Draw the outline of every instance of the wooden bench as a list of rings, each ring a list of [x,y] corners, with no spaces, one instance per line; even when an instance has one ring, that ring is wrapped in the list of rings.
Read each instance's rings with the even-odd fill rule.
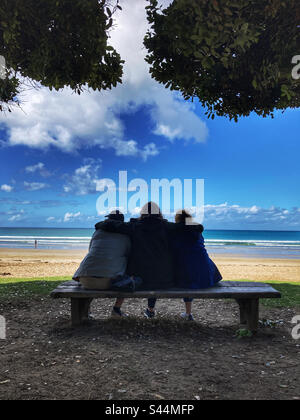
[[[87,321],[91,302],[93,299],[104,298],[114,298],[119,297],[141,299],[139,298],[178,299],[184,298],[205,299],[232,299],[236,300],[240,308],[240,321],[247,329],[253,332],[257,331],[259,322],[259,299],[264,298],[281,298],[281,294],[269,285],[264,283],[244,282],[230,282],[224,281],[214,288],[199,290],[192,290],[174,289],[163,291],[140,291],[133,293],[122,293],[111,291],[87,290],[82,287],[78,282],[70,281],[62,284],[51,293],[51,297],[55,299],[62,298],[71,298],[72,326],[76,327],[81,325]]]

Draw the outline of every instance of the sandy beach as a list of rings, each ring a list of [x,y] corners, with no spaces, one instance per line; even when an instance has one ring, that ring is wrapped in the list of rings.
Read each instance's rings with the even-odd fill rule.
[[[0,251],[0,277],[4,278],[21,277],[37,277],[72,276],[83,258],[86,254],[86,251],[80,250],[45,250],[11,249],[2,248]],[[285,259],[255,258],[224,254],[212,255],[211,256],[218,266],[223,276],[224,280],[235,280],[242,279],[262,281],[271,281],[273,280],[295,282],[300,280],[300,260],[294,259]]]

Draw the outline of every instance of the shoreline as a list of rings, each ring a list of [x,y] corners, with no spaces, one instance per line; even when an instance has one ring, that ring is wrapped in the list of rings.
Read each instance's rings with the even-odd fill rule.
[[[219,246],[211,245],[206,243],[206,249],[209,254],[219,257],[226,256],[230,257],[234,256],[244,258],[275,259],[300,260],[300,249],[298,249],[276,246],[272,247],[244,246]],[[65,252],[80,253],[88,252],[89,242],[85,244],[60,245],[46,246],[38,243],[36,249],[34,244],[26,246],[21,245],[17,246],[4,245],[0,245],[0,259],[2,253],[4,253],[8,250],[14,250],[15,252],[32,251],[52,252],[61,253]]]
[[[87,253],[87,250],[61,250],[0,248],[0,285],[1,283],[1,278],[7,279],[12,278],[21,278],[64,277],[68,276],[72,277],[80,263]],[[224,280],[239,280],[260,281],[265,282],[274,280],[286,282],[300,282],[300,259],[276,258],[266,258],[264,257],[235,254],[209,252],[210,256],[217,265],[221,272]]]

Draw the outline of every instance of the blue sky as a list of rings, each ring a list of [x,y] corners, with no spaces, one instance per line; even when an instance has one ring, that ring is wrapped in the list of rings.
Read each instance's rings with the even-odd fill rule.
[[[68,89],[60,92],[51,92],[46,89],[23,92],[23,110],[15,110],[11,115],[0,115],[0,226],[91,227],[100,218],[97,214],[96,203],[98,196],[95,186],[95,179],[110,178],[117,181],[119,171],[127,170],[129,179],[142,178],[149,182],[153,178],[182,179],[201,178],[205,179],[205,228],[300,230],[300,202],[299,195],[300,173],[299,157],[300,153],[299,132],[300,110],[288,110],[284,114],[277,112],[274,119],[264,119],[255,115],[240,120],[237,124],[224,118],[217,118],[213,121],[205,119],[204,111],[199,105],[184,102],[179,95],[165,89],[150,78],[147,66],[143,59],[145,52],[142,47],[142,38],[147,26],[144,14],[143,2],[135,0],[135,9],[125,10],[117,17],[118,29],[113,35],[111,42],[117,47],[126,61],[124,84],[110,92],[86,93],[80,97],[72,94]],[[136,31],[128,30],[129,25],[136,26]]]

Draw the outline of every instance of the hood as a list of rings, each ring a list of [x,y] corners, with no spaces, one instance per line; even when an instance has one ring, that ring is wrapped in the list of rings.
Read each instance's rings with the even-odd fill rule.
[[[102,228],[102,227],[106,222],[107,221],[103,221],[101,222],[100,222],[95,225],[95,229],[98,230]]]

